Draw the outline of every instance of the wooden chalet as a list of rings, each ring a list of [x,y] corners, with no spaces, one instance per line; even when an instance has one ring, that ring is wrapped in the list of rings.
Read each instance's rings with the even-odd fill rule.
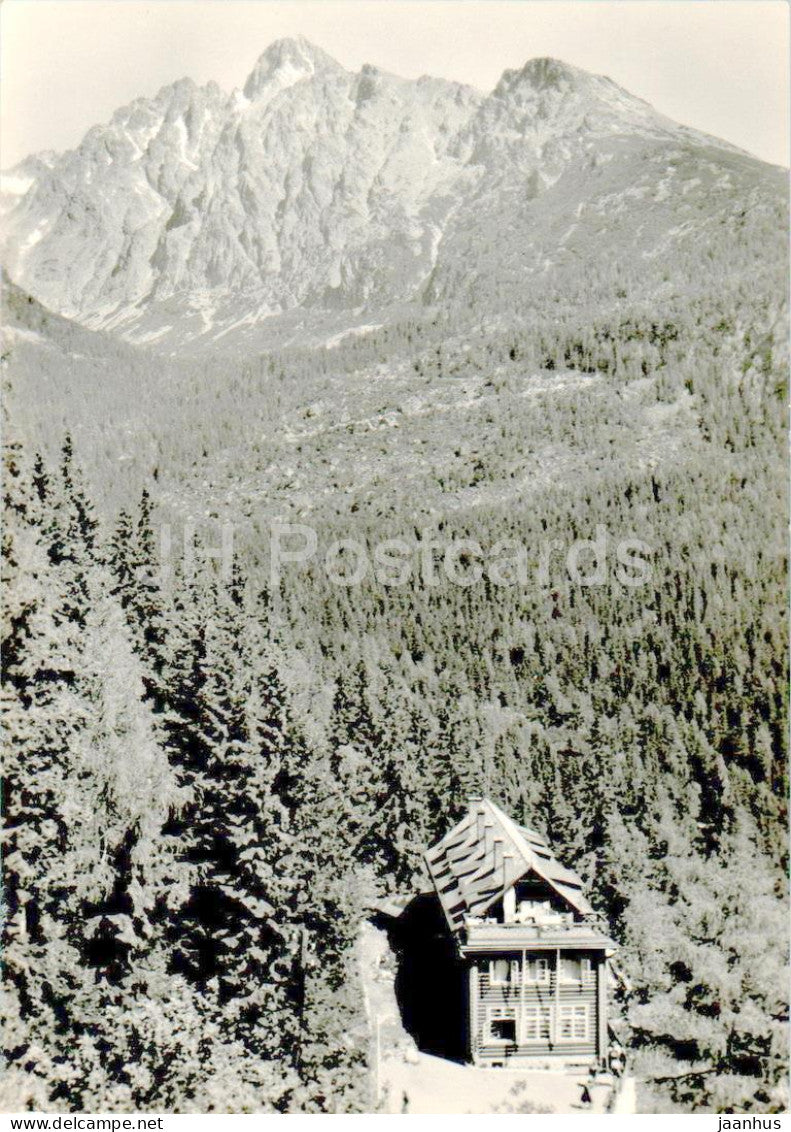
[[[424,855],[463,973],[461,984],[466,1001],[467,1053],[474,1064],[497,1065],[516,1058],[536,1062],[606,1064],[608,1040],[607,1013],[608,959],[616,949],[604,923],[584,897],[580,879],[557,861],[539,833],[517,824],[489,799],[471,799],[467,815]]]

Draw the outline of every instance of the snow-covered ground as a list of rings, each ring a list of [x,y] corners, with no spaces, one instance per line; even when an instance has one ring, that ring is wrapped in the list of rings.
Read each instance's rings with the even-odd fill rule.
[[[457,1064],[428,1054],[418,1053],[412,1065],[397,1057],[383,1060],[381,1083],[382,1110],[388,1113],[441,1114],[548,1113],[604,1112],[611,1091],[606,1085],[589,1087],[593,1104],[584,1106],[580,1102],[583,1084],[588,1084],[585,1072],[546,1071],[534,1072],[515,1069],[487,1069]]]

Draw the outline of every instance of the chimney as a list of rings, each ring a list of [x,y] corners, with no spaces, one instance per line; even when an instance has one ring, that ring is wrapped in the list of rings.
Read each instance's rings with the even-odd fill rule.
[[[486,815],[484,810],[482,807],[477,810],[476,819],[476,841],[479,845],[484,841],[485,833],[485,827]]]

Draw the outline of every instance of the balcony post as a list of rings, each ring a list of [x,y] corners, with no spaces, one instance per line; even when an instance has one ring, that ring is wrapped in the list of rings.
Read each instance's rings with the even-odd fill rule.
[[[597,965],[597,1052],[599,1061],[606,1066],[607,1052],[607,987],[606,982],[608,963],[606,957],[602,955]]]
[[[477,1060],[478,1034],[479,1026],[479,973],[477,964],[475,960],[470,963],[469,978],[469,1057],[474,1064]]]
[[[561,953],[559,948],[555,948],[555,975],[553,1019],[551,1029],[551,1036],[554,1045],[557,1047],[560,1027],[560,959]]]

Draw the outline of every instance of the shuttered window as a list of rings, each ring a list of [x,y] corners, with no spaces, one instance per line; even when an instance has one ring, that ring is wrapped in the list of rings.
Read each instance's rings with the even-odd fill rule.
[[[551,1007],[540,1005],[530,1004],[523,1007],[522,1022],[522,1039],[525,1043],[546,1041],[550,1039],[551,1016]]]
[[[558,1013],[558,1026],[557,1041],[564,1042],[583,1041],[589,1038],[589,1006],[585,1004],[561,1004]]]

